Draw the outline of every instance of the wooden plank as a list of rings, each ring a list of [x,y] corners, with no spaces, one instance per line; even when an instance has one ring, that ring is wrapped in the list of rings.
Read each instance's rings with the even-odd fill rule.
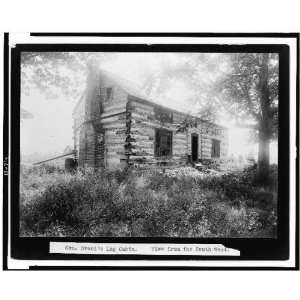
[[[174,133],[174,138],[177,137],[183,139],[187,139],[187,134],[183,133]]]
[[[173,148],[173,152],[186,152],[187,150],[187,148]]]
[[[119,141],[124,143],[126,139],[126,135],[121,135],[123,136],[119,135],[115,134],[116,135],[109,135],[105,134],[105,142],[114,141]]]
[[[174,157],[179,157],[186,156],[189,154],[185,152],[180,152],[176,153],[178,152],[173,152]]]
[[[183,147],[187,146],[188,142],[187,144],[187,141],[181,140],[175,140],[175,142],[173,138],[173,146],[176,147]]]
[[[155,162],[155,160],[152,155],[136,156],[131,155],[129,158],[129,160],[133,161],[140,160],[146,160]]]
[[[135,126],[137,125],[141,126],[142,125],[149,128],[149,127],[155,129],[155,128],[160,129],[166,129],[171,131],[175,131],[176,129],[177,128],[173,125],[168,125],[157,122],[146,121],[132,120],[132,124]]]
[[[203,150],[210,150],[212,147],[211,143],[210,145],[202,145],[200,148]]]
[[[173,152],[186,152],[187,151],[187,147],[183,148],[173,148]]]
[[[176,116],[173,114],[173,123],[175,123],[179,125],[179,124],[183,124],[183,123],[185,119],[184,117],[180,117]]]
[[[126,121],[124,120],[118,120],[114,122],[111,122],[103,124],[103,128],[113,129],[122,128],[125,126],[126,128]]]
[[[151,147],[155,144],[154,143],[153,141],[149,141],[145,140],[143,141],[133,142],[129,143],[134,146],[141,147]]]
[[[129,155],[142,156],[154,156],[154,149],[148,148],[139,148],[135,149],[131,149],[131,150]]]
[[[130,134],[130,138],[137,142],[140,141],[152,141],[153,143],[154,139],[152,136],[147,135],[143,135],[139,134],[140,135],[134,134]]]
[[[140,107],[134,107],[130,109],[130,112],[135,115],[139,115],[146,118],[149,116],[153,117],[155,116],[154,111],[149,109],[149,110],[144,109]]]
[[[116,123],[120,121],[122,121],[126,119],[126,115],[124,114],[120,115],[104,118],[106,119],[101,119],[100,122],[101,124]]]
[[[122,123],[119,121],[120,122],[105,124],[103,124],[103,128],[106,129],[112,129],[121,130],[126,128],[126,123],[124,123],[126,122]]]
[[[110,116],[110,115],[121,114],[126,114],[126,108],[125,110],[123,106],[122,108],[111,110],[107,112],[102,113],[100,117],[102,118],[106,118]]]
[[[182,147],[174,147],[172,148],[174,152],[175,151],[185,151],[189,148],[184,146]]]
[[[132,112],[132,124],[145,124],[149,126],[154,127],[166,126],[171,127],[175,130],[176,126],[175,124],[167,123],[163,123],[152,116],[151,115],[151,119],[150,116],[143,116],[134,112]]]
[[[134,150],[131,150],[132,155],[137,156],[153,156],[153,152],[139,151],[138,149],[137,151],[133,149]]]
[[[106,161],[107,166],[110,167],[112,165],[118,165],[120,162],[120,158],[107,158]]]
[[[132,135],[133,134],[142,135],[153,136],[155,135],[155,131],[154,128],[151,128],[148,126],[141,125],[137,124],[133,124],[131,127],[130,131]]]
[[[186,150],[188,147],[185,145],[180,146],[178,145],[173,145],[172,149],[173,147],[173,150]]]
[[[110,141],[105,141],[105,145],[108,147],[112,146],[113,147],[117,145],[122,145],[124,148],[125,142],[124,140],[118,141],[119,140],[112,141],[114,140],[108,140]]]
[[[139,113],[133,111],[131,114],[131,116],[132,120],[145,121],[149,121],[155,123],[160,123],[158,124],[162,123],[158,120],[156,120],[154,116],[150,114],[143,114],[139,112]]]
[[[182,142],[186,143],[188,139],[187,138],[186,136],[177,136],[174,132],[173,135],[173,140]]]
[[[106,104],[104,107],[104,111],[108,111],[107,112],[112,110],[121,109],[126,109],[126,104],[123,102],[119,102],[121,103],[116,103]]]
[[[125,148],[123,143],[106,143],[106,145],[105,145],[108,152],[111,151],[115,151],[117,149],[122,151],[123,149],[123,152]]]
[[[187,143],[186,141],[180,141],[176,140],[178,141],[174,140],[176,141],[173,140],[173,146],[175,147],[176,146],[180,147],[184,147],[188,144]]]
[[[107,153],[105,156],[105,158],[116,158],[121,159],[119,158],[126,159],[127,159],[127,155],[123,154],[124,153],[114,152],[109,152],[111,153]]]
[[[145,110],[152,110],[153,112],[153,106],[140,103],[141,102],[133,101],[131,99],[130,103],[130,107],[133,108],[137,107],[141,108]]]
[[[187,144],[187,140],[181,139],[174,139],[173,137],[173,144],[186,145]]]
[[[174,141],[173,139],[173,147],[186,147],[188,143],[187,142],[182,140],[178,141]]]
[[[124,141],[125,143],[127,135],[123,134],[105,134],[105,138],[108,139],[106,138],[111,139],[119,139]]]

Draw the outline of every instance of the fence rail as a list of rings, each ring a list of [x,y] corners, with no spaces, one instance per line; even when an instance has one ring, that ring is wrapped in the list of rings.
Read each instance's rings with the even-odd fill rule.
[[[66,154],[60,155],[46,160],[34,163],[34,165],[38,165],[46,162],[51,161],[56,159],[61,158],[66,156],[75,155],[75,151],[72,151]]]

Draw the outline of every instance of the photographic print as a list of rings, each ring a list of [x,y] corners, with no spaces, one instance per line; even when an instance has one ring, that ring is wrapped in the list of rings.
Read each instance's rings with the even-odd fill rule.
[[[276,238],[277,226],[277,208],[278,164],[277,157],[279,57],[277,53],[183,53],[43,52],[21,52],[21,118],[20,221],[20,236],[141,237],[185,237]]]
[[[57,267],[84,259],[89,267],[152,267],[173,268],[248,267],[264,266],[290,267],[297,247],[295,220],[297,221],[294,180],[293,143],[295,137],[296,73],[295,36],[273,37],[226,37],[209,39],[200,35],[149,36],[124,35],[122,40],[117,36],[82,37],[74,34],[74,43],[62,34],[57,44],[55,34],[48,34],[34,33],[26,39],[16,38],[10,42],[11,65],[9,71],[11,82],[9,130],[12,148],[5,161],[11,183],[8,187],[8,232],[12,259],[33,267],[29,260],[49,260]],[[43,264],[36,261],[33,268],[43,268]]]

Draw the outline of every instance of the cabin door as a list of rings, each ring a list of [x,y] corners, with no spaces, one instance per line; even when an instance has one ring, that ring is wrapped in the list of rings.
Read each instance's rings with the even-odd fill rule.
[[[192,160],[193,162],[197,162],[198,160],[198,146],[199,138],[198,134],[192,134],[191,139],[191,144],[192,152],[191,150],[192,154],[191,152]]]

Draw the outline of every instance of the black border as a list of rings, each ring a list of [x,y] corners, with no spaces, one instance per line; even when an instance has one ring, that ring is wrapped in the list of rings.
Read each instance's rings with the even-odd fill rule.
[[[298,38],[299,34],[294,32],[288,33],[272,33],[268,32],[254,33],[233,33],[235,32],[227,33],[213,33],[185,32],[179,32],[181,33],[169,32],[123,32],[34,32],[30,33],[31,36],[48,37],[206,37],[210,38],[233,37],[251,37],[255,38],[260,37],[289,38]]]
[[[4,89],[3,118],[3,159],[8,160],[9,151],[8,142],[9,121],[8,116],[9,118],[9,97],[8,99],[9,91],[8,77],[9,75],[9,37],[8,33],[4,33],[4,59],[3,63],[4,69]],[[8,242],[8,234],[7,229],[8,223],[8,174],[3,172],[3,227],[2,231],[3,237],[3,269],[7,269]]]
[[[12,51],[11,88],[12,95],[11,102],[14,111],[11,116],[12,132],[12,138],[11,143],[12,149],[19,149],[19,127],[14,125],[19,124],[20,110],[20,51],[119,51],[126,52],[153,51],[218,52],[280,52],[280,99],[284,99],[283,105],[279,105],[280,112],[279,117],[280,126],[279,135],[279,178],[281,187],[278,193],[288,199],[289,185],[289,158],[286,154],[289,150],[286,145],[289,145],[289,74],[287,66],[289,66],[289,50],[287,45],[211,45],[135,45],[131,44],[121,45],[116,44],[112,45],[106,44],[97,45],[69,44],[18,44]],[[243,253],[252,249],[254,256],[250,258],[243,254],[238,260],[271,260],[278,259],[278,254],[281,260],[288,259],[289,230],[288,226],[289,210],[288,202],[280,201],[278,210],[280,214],[279,218],[281,223],[277,240],[271,239],[181,239],[170,238],[166,239],[151,238],[134,240],[134,238],[85,238],[84,242],[146,242],[207,243],[221,243],[227,246],[238,249]],[[11,228],[12,232],[11,239],[12,257],[19,259],[58,259],[67,260],[71,259],[118,260],[134,259],[143,260],[153,259],[153,257],[128,255],[129,256],[71,255],[48,254],[48,240],[55,241],[83,241],[79,238],[18,238],[19,207],[18,202],[19,152],[15,151],[10,155],[13,162],[11,169],[11,178],[13,187],[12,192]],[[293,37],[297,39],[297,47],[299,52],[299,34],[205,34],[193,33],[189,34],[163,33],[146,34],[136,33],[121,34],[115,33],[73,33],[69,34],[65,33],[31,33],[32,36],[167,36],[224,37]],[[299,222],[299,204],[297,201],[296,256],[296,268],[264,268],[240,267],[236,268],[228,267],[160,267],[156,266],[148,267],[89,267],[40,267],[36,266],[31,269],[92,269],[113,270],[130,269],[134,270],[145,269],[173,269],[177,270],[220,269],[265,269],[299,269],[299,258],[297,254],[299,250],[298,226]],[[193,259],[208,260],[232,260],[232,258],[224,257],[189,257],[181,256],[177,257],[161,256],[154,260],[189,260]],[[258,253],[254,251],[253,243],[257,242],[262,252]],[[299,132],[297,127],[297,146],[299,141]],[[297,68],[297,83],[299,83],[299,72]],[[299,95],[299,88],[297,84],[297,100]],[[297,101],[297,122],[299,104]],[[3,95],[8,101],[8,93]],[[279,253],[271,253],[276,248]],[[297,185],[296,198],[299,194]],[[8,79],[8,69],[5,74]],[[7,228],[7,221],[3,229]],[[244,244],[242,250],[240,243]],[[6,61],[8,56],[7,52]]]

